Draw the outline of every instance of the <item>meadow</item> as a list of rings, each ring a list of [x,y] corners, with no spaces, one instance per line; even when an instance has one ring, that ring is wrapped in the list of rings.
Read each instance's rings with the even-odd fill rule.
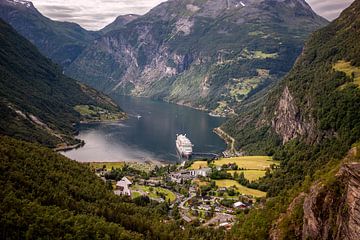
[[[223,180],[217,180],[215,181],[217,186],[220,187],[227,187],[225,188],[235,187],[236,190],[240,193],[246,195],[250,195],[256,197],[264,197],[266,196],[266,192],[263,192],[255,189],[251,189],[244,186],[243,186],[236,181],[234,180],[225,179]]]

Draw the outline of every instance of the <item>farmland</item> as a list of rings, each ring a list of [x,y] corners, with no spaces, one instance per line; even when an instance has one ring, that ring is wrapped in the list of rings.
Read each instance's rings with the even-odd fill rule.
[[[233,177],[235,172],[239,174],[242,173],[244,173],[244,177],[250,181],[255,181],[264,176],[265,176],[266,171],[262,170],[230,170],[226,172],[230,173]]]
[[[278,162],[272,160],[272,158],[267,156],[245,156],[243,157],[223,158],[224,159],[217,160],[213,163],[217,166],[221,166],[229,164],[234,163],[238,166],[239,169],[250,170],[265,170],[274,164],[278,164]]]
[[[246,195],[250,195],[256,197],[265,197],[266,195],[266,193],[255,189],[251,189],[241,185],[237,182],[238,181],[225,179],[223,180],[216,180],[216,186],[221,187],[229,188],[231,187],[235,187],[236,191],[237,191],[242,194]]]

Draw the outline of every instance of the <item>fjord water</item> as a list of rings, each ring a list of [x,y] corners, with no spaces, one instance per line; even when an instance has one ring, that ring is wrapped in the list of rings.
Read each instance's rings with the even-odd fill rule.
[[[103,162],[126,161],[135,161],[139,162],[152,161],[175,162],[179,160],[176,151],[175,142],[176,134],[182,133],[186,134],[194,144],[194,152],[201,153],[219,153],[227,148],[224,141],[214,134],[212,130],[222,124],[225,119],[221,118],[211,117],[207,113],[181,106],[160,101],[154,101],[149,99],[124,96],[120,96],[114,98],[128,115],[128,119],[117,123],[109,123],[81,124],[78,138],[86,142],[84,147],[63,153],[70,158],[82,162]]]

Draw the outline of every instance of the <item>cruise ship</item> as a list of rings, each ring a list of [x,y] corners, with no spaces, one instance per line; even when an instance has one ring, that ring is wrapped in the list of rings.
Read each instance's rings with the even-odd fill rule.
[[[179,134],[181,135],[177,135],[176,144],[177,149],[181,157],[190,158],[193,152],[192,146],[193,148],[193,146],[191,142],[186,136],[186,133],[185,135]]]

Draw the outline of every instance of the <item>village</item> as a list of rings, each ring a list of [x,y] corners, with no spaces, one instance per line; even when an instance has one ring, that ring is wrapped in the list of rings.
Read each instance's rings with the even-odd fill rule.
[[[268,156],[248,156],[216,159],[212,160],[192,160],[177,164],[158,166],[149,162],[141,163],[92,163],[91,166],[98,176],[105,181],[109,189],[113,190],[116,195],[132,198],[136,202],[153,202],[168,205],[170,217],[193,224],[218,228],[222,227],[229,229],[235,221],[236,215],[242,213],[246,213],[252,208],[261,206],[266,193],[256,189],[256,180],[268,174],[279,165]]]

